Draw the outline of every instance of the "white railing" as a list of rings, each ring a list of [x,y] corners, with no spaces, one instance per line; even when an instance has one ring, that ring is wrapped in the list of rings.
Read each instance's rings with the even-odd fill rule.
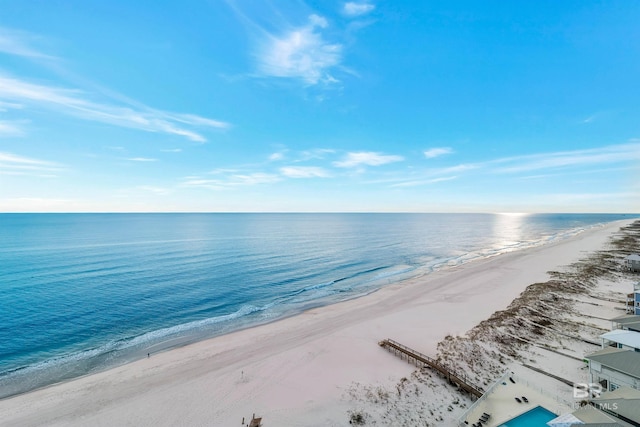
[[[573,408],[575,402],[570,402],[562,398],[558,395],[547,391],[538,385],[527,380],[509,371],[507,371],[492,384],[488,388],[481,397],[476,400],[464,413],[458,420],[458,425],[461,427],[469,427],[465,422],[467,418],[482,402],[488,398],[496,387],[507,381],[509,377],[513,378],[516,383],[524,384],[528,388],[543,396],[553,400],[560,405],[570,408]],[[559,416],[561,412],[559,407],[553,408],[544,408]]]
[[[492,384],[489,387],[483,394],[483,395],[476,400],[463,414],[459,419],[459,426],[464,427],[469,427],[465,423],[467,416],[473,412],[478,406],[482,402],[493,392],[494,388],[501,384],[511,375],[510,371],[506,371],[505,373]]]

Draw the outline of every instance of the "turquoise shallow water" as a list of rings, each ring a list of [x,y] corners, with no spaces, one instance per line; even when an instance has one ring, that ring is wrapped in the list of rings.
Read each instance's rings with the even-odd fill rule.
[[[153,352],[291,315],[306,309],[364,295],[390,283],[448,265],[454,265],[568,237],[597,224],[631,217],[616,215],[371,214],[0,214],[0,398],[139,358]]]

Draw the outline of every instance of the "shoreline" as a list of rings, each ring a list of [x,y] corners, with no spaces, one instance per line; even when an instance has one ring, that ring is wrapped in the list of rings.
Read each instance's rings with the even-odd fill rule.
[[[599,247],[622,225],[636,220],[631,219],[616,221],[588,229],[568,239],[470,262],[385,286],[364,296],[309,310],[281,319],[155,354],[151,357],[0,400],[0,409],[18,424],[33,425],[51,425],[51,417],[64,425],[106,425],[129,420],[138,425],[169,425],[178,421],[161,402],[177,399],[196,412],[180,417],[197,423],[232,424],[254,412],[265,417],[265,422],[305,425],[305,415],[317,414],[320,425],[347,425],[347,405],[340,397],[352,382],[374,383],[407,375],[412,368],[404,362],[391,358],[376,346],[379,339],[392,338],[428,354],[435,354],[437,345],[445,336],[463,334],[496,311],[504,308],[530,284],[548,278],[547,272],[577,259],[582,251]],[[480,304],[473,304],[473,310],[455,311],[469,307],[469,299],[476,298]],[[430,323],[433,330],[425,331],[422,322]],[[149,407],[153,407],[157,418],[151,416]],[[93,398],[104,403],[96,407]]]
[[[388,286],[399,285],[420,279],[439,272],[458,268],[466,264],[480,262],[512,253],[550,246],[575,237],[579,234],[603,227],[609,223],[599,223],[586,226],[570,228],[548,235],[539,236],[536,240],[523,240],[514,245],[507,245],[498,249],[483,248],[464,254],[442,259],[436,263],[414,266],[409,273],[401,272],[390,279],[382,277],[371,282],[374,286],[366,286],[358,292],[338,300],[312,300],[304,306],[269,319],[247,319],[243,322],[214,332],[210,331],[199,332],[198,329],[186,328],[182,336],[175,333],[167,334],[162,341],[151,341],[145,346],[127,344],[150,335],[203,322],[210,319],[202,319],[147,332],[141,335],[120,338],[109,350],[87,357],[83,355],[100,350],[103,346],[90,348],[59,356],[32,365],[20,366],[5,372],[4,385],[11,389],[8,394],[0,393],[0,401],[9,398],[112,369],[143,359],[148,354],[156,354],[237,332],[265,325],[299,315],[310,310],[366,297]],[[49,375],[47,379],[35,381],[26,390],[13,386],[23,380],[31,381],[34,375],[49,369],[55,370],[63,374]],[[94,363],[99,357],[108,361]],[[126,346],[120,347],[117,342],[122,342]],[[90,367],[82,370],[81,365]],[[623,219],[616,221],[627,221]]]

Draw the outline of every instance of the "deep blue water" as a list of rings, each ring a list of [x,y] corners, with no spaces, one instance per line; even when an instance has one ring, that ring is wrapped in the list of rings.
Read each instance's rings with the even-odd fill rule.
[[[306,309],[370,293],[384,285],[436,269],[564,238],[597,224],[631,217],[622,215],[375,214],[0,214],[0,398],[139,358],[156,351],[290,315]]]

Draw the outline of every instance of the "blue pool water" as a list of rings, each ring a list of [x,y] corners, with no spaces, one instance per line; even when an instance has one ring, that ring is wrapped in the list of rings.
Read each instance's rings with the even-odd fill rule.
[[[538,406],[533,409],[528,411],[521,415],[510,420],[498,427],[547,427],[547,422],[557,417],[554,413],[540,406]]]

